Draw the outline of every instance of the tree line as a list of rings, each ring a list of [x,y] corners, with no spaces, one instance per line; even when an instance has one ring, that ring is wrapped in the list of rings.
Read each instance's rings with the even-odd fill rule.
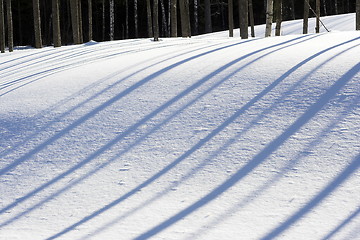
[[[307,33],[307,17],[317,17],[316,31],[320,28],[320,16],[341,14],[342,13],[356,12],[356,29],[360,31],[360,0],[309,0],[302,0],[298,1],[292,0],[31,0],[0,0],[0,49],[3,54],[7,46],[9,51],[13,51],[14,46],[25,46],[30,45],[38,48],[51,45],[58,47],[69,44],[79,44],[90,41],[111,41],[117,39],[152,37],[155,41],[162,37],[189,37],[200,34],[229,29],[229,36],[234,36],[233,29],[240,27],[240,38],[249,38],[248,26],[251,26],[250,35],[254,37],[254,25],[266,23],[266,36],[271,36],[271,24],[276,23],[276,35],[280,35],[281,21],[286,20],[304,18],[304,33]]]

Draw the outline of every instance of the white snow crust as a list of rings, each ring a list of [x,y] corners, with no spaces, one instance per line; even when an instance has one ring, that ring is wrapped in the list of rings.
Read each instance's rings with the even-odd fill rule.
[[[310,34],[302,35],[302,20],[283,22],[282,37],[263,38],[264,26],[256,26],[256,38],[244,39],[227,37],[227,31],[189,38],[171,38],[155,42],[150,39],[127,40],[40,49],[18,48],[12,53],[0,54],[0,240],[163,239],[207,239],[287,239],[291,240],[336,239],[360,239],[360,31],[354,31],[355,14],[349,14],[322,18],[331,31],[314,34],[314,19],[310,20]]]

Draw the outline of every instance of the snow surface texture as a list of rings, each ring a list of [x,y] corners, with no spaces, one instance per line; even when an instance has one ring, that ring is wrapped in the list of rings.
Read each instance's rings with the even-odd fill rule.
[[[331,33],[301,35],[301,21],[284,22],[283,37],[262,38],[264,26],[257,26],[257,38],[246,40],[228,38],[226,32],[210,34],[187,39],[177,38],[155,42],[145,39],[83,44],[58,48],[26,49],[0,55],[0,240],[87,239],[315,239],[360,239],[360,32],[354,31],[354,14],[323,18]]]

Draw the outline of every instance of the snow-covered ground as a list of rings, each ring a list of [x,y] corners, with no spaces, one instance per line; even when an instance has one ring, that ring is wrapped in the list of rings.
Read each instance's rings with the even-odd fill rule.
[[[0,55],[0,240],[99,239],[255,239],[360,239],[360,32],[354,31],[354,14],[327,17],[323,19],[331,33],[313,34],[313,19],[307,35],[301,35],[302,28],[301,21],[284,22],[283,37],[263,38],[264,25],[256,28],[258,38],[243,40],[228,37],[226,32],[217,33],[185,39],[163,39],[159,42],[143,39],[99,43],[93,42],[81,45],[39,49],[19,48],[14,52]]]

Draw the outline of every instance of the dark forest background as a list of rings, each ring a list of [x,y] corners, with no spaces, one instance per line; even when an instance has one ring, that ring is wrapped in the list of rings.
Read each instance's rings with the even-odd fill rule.
[[[147,9],[145,0],[114,0],[114,39],[141,38],[148,37],[147,24]],[[34,33],[33,6],[31,0],[12,0],[13,34],[14,46],[34,45]],[[105,41],[110,40],[110,11],[109,0],[92,0],[93,28],[93,41]],[[212,31],[228,30],[228,0],[211,0],[211,9]],[[41,28],[43,45],[52,45],[52,4],[51,0],[40,0]],[[321,16],[355,12],[355,0],[321,0]],[[60,0],[61,41],[63,45],[71,44],[73,41],[70,8],[70,0]],[[197,0],[198,6],[195,8],[193,0],[189,0],[189,4],[191,24],[191,34],[194,35],[205,33],[204,7],[204,0]],[[283,0],[283,20],[298,19],[303,17],[304,5],[304,0]],[[159,25],[160,37],[169,37],[169,0],[159,0]],[[266,0],[253,0],[254,18],[255,25],[265,23],[265,18]],[[88,18],[88,0],[83,0],[81,3],[81,11],[83,20]],[[239,27],[238,20],[238,1],[234,1],[234,18],[235,28]],[[134,10],[135,2],[133,1],[137,1],[138,35],[135,34],[135,21],[136,15]],[[83,34],[86,36],[89,29],[87,24],[83,24]],[[198,22],[191,21],[196,13],[193,9],[197,9]],[[315,0],[309,0],[310,4],[314,4]],[[179,30],[180,34],[180,20],[178,20]],[[126,29],[126,22],[128,22],[128,32]],[[84,37],[84,41],[91,40]],[[310,11],[310,17],[314,15]],[[128,21],[125,20],[128,15]]]

